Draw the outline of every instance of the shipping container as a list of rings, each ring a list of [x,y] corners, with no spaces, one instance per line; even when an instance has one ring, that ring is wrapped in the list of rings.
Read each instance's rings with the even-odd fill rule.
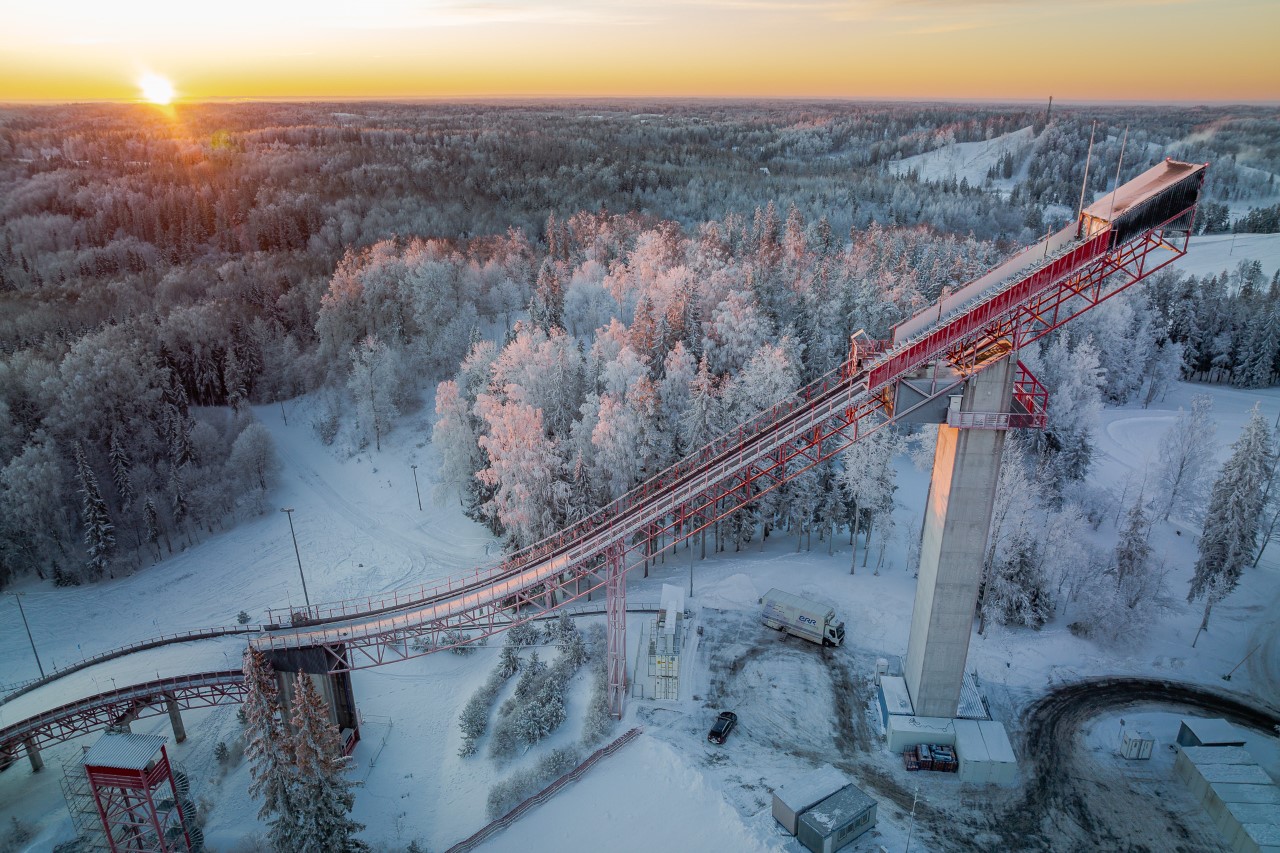
[[[833,853],[851,842],[876,824],[877,802],[854,785],[850,785],[817,804],[801,815],[798,824],[797,838],[811,853]]]
[[[900,753],[907,747],[925,743],[951,745],[955,745],[955,732],[954,721],[948,718],[923,717],[890,715],[886,729],[886,738],[889,750],[894,753]]]
[[[959,763],[959,777],[963,782],[985,784],[991,781],[991,759],[978,722],[971,720],[955,720],[956,737],[955,741]]]
[[[911,716],[914,712],[909,693],[907,689],[905,679],[901,677],[881,675],[878,694],[882,723],[887,728],[890,715]]]
[[[1175,760],[1175,773],[1186,785],[1192,795],[1204,808],[1234,853],[1256,853],[1280,848],[1280,791],[1247,750],[1236,747],[1188,747],[1181,750]]]
[[[995,784],[1009,784],[1017,779],[1017,760],[1004,725],[996,721],[985,720],[977,722],[989,757],[988,782]]]
[[[795,835],[797,831],[797,823],[800,815],[818,803],[853,783],[850,779],[830,765],[824,765],[813,772],[778,787],[773,793],[773,815],[789,834]]]

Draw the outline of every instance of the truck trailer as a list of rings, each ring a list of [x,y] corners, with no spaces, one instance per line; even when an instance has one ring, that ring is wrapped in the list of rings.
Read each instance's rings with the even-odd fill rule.
[[[844,622],[837,621],[834,608],[776,589],[770,589],[761,600],[761,616],[763,624],[773,629],[783,631],[817,644],[835,646],[842,644],[845,634]]]

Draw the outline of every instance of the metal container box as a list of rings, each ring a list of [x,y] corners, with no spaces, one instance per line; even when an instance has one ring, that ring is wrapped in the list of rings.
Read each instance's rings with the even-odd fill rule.
[[[1149,732],[1141,731],[1135,731],[1126,729],[1123,733],[1120,753],[1125,759],[1134,760],[1147,760],[1151,758],[1155,742],[1154,738]]]
[[[851,842],[876,824],[877,802],[855,786],[850,785],[837,793],[825,799],[805,812],[799,819],[797,837],[801,844],[813,853],[833,853]]]
[[[813,806],[852,784],[850,779],[829,765],[825,765],[809,774],[780,786],[774,791],[772,813],[776,820],[792,835],[797,834],[797,825],[800,815]]]

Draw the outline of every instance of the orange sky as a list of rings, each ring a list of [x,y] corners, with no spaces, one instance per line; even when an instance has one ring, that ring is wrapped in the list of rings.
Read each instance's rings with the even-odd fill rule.
[[[0,100],[137,99],[137,80],[148,71],[169,77],[181,99],[327,97],[671,96],[1032,99],[1280,101],[1279,0],[900,0],[702,0],[695,2],[596,0],[529,2],[518,0],[217,0],[203,5],[181,0],[51,0],[11,5],[0,38]]]

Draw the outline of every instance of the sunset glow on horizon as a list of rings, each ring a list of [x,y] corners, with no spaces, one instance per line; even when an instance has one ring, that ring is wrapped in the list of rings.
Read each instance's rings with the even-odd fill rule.
[[[232,1],[188,6],[133,0],[110,5],[73,1],[19,6],[6,13],[7,47],[0,55],[0,101],[137,100],[141,67],[174,82],[185,101],[232,98],[750,97],[1021,99],[1275,102],[1280,99],[1280,68],[1273,42],[1280,29],[1280,4],[1270,0],[1088,0],[1077,3],[915,0],[702,0],[693,3],[572,0],[549,2],[445,0],[372,0],[366,4]]]

